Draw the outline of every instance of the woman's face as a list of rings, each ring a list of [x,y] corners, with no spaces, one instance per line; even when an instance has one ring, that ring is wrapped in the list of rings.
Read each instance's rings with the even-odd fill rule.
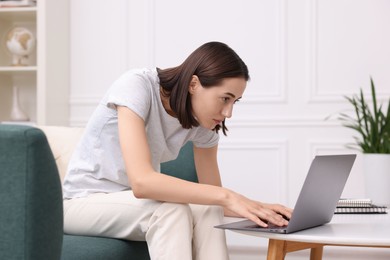
[[[216,125],[221,125],[223,120],[232,116],[233,106],[242,96],[246,86],[247,81],[243,78],[225,78],[220,85],[206,88],[201,85],[197,76],[193,76],[189,89],[191,96],[193,114],[201,126],[211,130],[215,128]]]

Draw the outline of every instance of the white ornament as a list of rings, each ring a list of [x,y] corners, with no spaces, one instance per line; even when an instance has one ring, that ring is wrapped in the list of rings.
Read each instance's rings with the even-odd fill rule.
[[[35,38],[32,32],[25,28],[21,27],[15,27],[8,33],[6,43],[7,47],[9,51],[12,55],[12,66],[24,66],[28,65],[28,59],[35,46]]]
[[[15,86],[13,88],[12,105],[10,117],[11,121],[29,121],[29,119],[28,115],[24,112],[20,106],[19,101],[19,93],[18,88],[19,87]]]

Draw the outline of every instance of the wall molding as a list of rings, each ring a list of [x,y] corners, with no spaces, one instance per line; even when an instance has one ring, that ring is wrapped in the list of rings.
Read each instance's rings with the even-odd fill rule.
[[[342,139],[325,139],[327,140],[322,139],[312,140],[308,140],[307,144],[308,148],[307,151],[308,151],[313,155],[320,154],[322,151],[327,150],[339,150],[341,154],[342,153],[351,153],[351,149],[346,148],[346,144],[353,143],[354,140],[352,138],[350,139],[344,138]],[[358,151],[354,151],[354,153],[361,153]]]
[[[76,106],[82,107],[85,106],[89,106],[94,105],[92,106],[97,106],[103,97],[104,96],[95,96],[97,97],[89,96],[77,96],[79,97],[72,96],[70,98],[69,105],[70,103],[71,107]]]
[[[288,142],[284,139],[280,139],[270,140],[268,139],[264,140],[258,139],[254,140],[240,139],[231,140],[225,139],[221,139],[219,143],[219,148],[222,150],[254,150],[252,149],[259,150],[281,150],[281,149],[285,150],[287,146]]]
[[[274,128],[289,127],[299,127],[297,128],[306,127],[311,128],[311,127],[315,128],[320,127],[340,127],[341,125],[339,121],[332,119],[326,120],[325,117],[318,116],[312,117],[298,116],[292,117],[270,117],[258,118],[236,119],[227,121],[228,127],[241,128],[255,128],[262,127],[260,128],[266,127],[271,128],[276,127]]]
[[[221,152],[226,151],[251,151],[255,150],[266,151],[276,151],[279,160],[278,169],[276,173],[278,186],[277,187],[278,191],[277,194],[278,198],[282,203],[286,204],[288,200],[288,196],[289,192],[288,187],[288,156],[288,141],[285,139],[265,140],[257,139],[253,140],[239,139],[233,140],[221,139],[219,143],[218,147]]]
[[[156,5],[155,0],[148,0],[148,8],[149,12],[148,17],[148,42],[147,40],[148,46],[148,60],[149,68],[156,66],[155,57],[156,50],[155,47],[155,43],[156,23],[155,19],[156,15]]]
[[[319,18],[319,0],[306,0],[307,9],[306,7],[307,23],[307,34],[306,39],[308,48],[306,53],[307,61],[306,83],[307,97],[307,103],[325,103],[329,102],[333,103],[345,101],[346,100],[342,97],[347,94],[343,92],[325,93],[321,93],[319,86],[319,74],[318,69],[319,59],[318,48]]]
[[[283,104],[287,103],[287,37],[287,0],[278,0],[276,6],[276,11],[277,15],[276,20],[278,35],[276,40],[277,44],[276,55],[275,59],[277,60],[275,69],[276,73],[276,79],[277,81],[276,86],[277,94],[256,94],[245,96],[245,102],[248,104],[270,103],[275,104]],[[156,0],[148,0],[148,38],[147,42],[149,67],[154,67],[157,65],[155,56],[156,52],[155,40],[156,28],[155,13],[156,15]]]
[[[335,119],[326,120],[326,116],[287,116],[285,117],[268,117],[246,118],[241,118],[228,120],[227,123],[228,127],[241,128],[276,127],[274,128],[287,127],[340,127],[341,125],[339,121]],[[94,109],[99,103],[102,97],[83,97],[71,97],[69,102],[72,110],[79,111],[90,111]],[[79,116],[85,114],[81,112],[76,117],[73,112],[70,120],[71,126],[74,122],[78,126],[87,122],[89,118],[85,118],[81,116]]]
[[[276,76],[277,84],[276,82],[277,91],[277,95],[257,94],[245,97],[245,103],[250,104],[260,104],[258,103],[267,104],[287,104],[287,81],[288,83],[287,75],[288,52],[287,43],[287,5],[286,0],[278,0],[276,8],[277,8],[277,20],[278,36],[276,41],[278,45],[276,59],[277,61],[275,70],[277,75]]]
[[[349,96],[360,93],[352,91],[344,92],[339,91],[327,92],[321,92],[319,84],[319,74],[318,70],[319,64],[318,44],[319,22],[319,4],[320,0],[307,0],[306,5],[307,27],[306,29],[307,33],[306,40],[308,48],[306,52],[307,62],[307,66],[306,77],[307,103],[333,103],[346,102],[344,96],[347,95]],[[377,93],[377,98],[379,102],[387,102],[390,92]],[[365,95],[366,101],[372,101],[371,94],[366,91]]]
[[[353,139],[349,139],[343,138],[345,139],[329,139],[323,140],[325,139],[308,140],[307,143],[307,153],[308,153],[307,157],[309,161],[313,159],[315,155],[325,154],[329,154],[329,153],[325,151],[333,150],[332,151],[337,151],[338,154],[360,154],[361,152],[356,150],[352,150],[347,148],[346,145],[350,143],[353,143]],[[331,153],[334,154],[333,152]]]

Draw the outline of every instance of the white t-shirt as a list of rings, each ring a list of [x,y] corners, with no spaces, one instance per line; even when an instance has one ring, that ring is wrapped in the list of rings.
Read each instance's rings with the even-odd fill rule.
[[[131,189],[131,185],[128,181],[119,143],[118,128],[118,117],[116,106],[126,106],[142,118],[145,122],[145,128],[151,153],[153,167],[156,171],[160,172],[160,163],[176,159],[181,148],[187,141],[192,141],[196,147],[208,148],[216,145],[219,140],[218,134],[211,130],[201,127],[194,127],[190,129],[184,129],[176,118],[169,115],[165,110],[161,101],[159,80],[156,69],[129,70],[114,82],[94,112],[86,127],[85,132],[73,154],[64,180],[63,189],[64,198],[84,197],[92,193],[101,192],[109,193]]]

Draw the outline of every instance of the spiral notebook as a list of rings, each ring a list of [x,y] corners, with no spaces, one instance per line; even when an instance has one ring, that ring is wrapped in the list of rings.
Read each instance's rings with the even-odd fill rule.
[[[386,214],[387,212],[387,207],[382,205],[377,205],[373,203],[371,199],[340,199],[335,210],[335,214]]]

